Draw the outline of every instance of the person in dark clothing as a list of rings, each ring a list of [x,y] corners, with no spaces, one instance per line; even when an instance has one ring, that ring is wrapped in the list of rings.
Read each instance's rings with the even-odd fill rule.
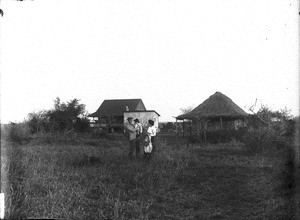
[[[136,142],[135,146],[136,150],[136,156],[137,158],[140,157],[140,140],[142,132],[143,131],[142,126],[139,122],[139,119],[136,118],[134,121],[134,125],[136,130]]]
[[[133,157],[133,153],[134,149],[136,146],[136,133],[137,129],[135,127],[132,122],[133,122],[133,118],[131,117],[130,117],[126,120],[128,121],[125,125],[125,132],[129,135],[127,136],[129,140],[129,151],[128,155],[131,160]]]

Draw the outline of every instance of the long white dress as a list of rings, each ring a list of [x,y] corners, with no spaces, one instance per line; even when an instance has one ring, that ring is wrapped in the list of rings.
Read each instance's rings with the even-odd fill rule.
[[[147,153],[151,153],[152,151],[153,145],[152,147],[151,138],[148,134],[147,137],[146,135],[144,142],[145,140],[144,152]]]

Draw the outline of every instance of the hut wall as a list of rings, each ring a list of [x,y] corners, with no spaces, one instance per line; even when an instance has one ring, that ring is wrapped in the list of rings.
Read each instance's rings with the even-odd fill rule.
[[[222,124],[221,126],[221,121],[220,119],[210,120],[209,124],[208,125],[208,131],[226,130],[239,130],[237,129],[244,126],[244,124],[243,120],[237,119],[231,120],[233,119],[222,119]]]
[[[211,121],[208,123],[208,127],[207,130],[210,131],[218,130],[222,129],[223,126],[223,129],[226,125],[225,126],[226,122],[222,121],[222,127],[221,124],[220,120],[214,120],[216,121]]]
[[[209,120],[207,128],[207,131],[214,132],[212,131],[229,130],[237,130],[242,127],[244,126],[244,121],[239,119],[238,120],[222,119],[222,126],[219,118],[217,119],[213,119]],[[199,135],[203,130],[203,126],[199,120],[193,120],[192,123],[192,134],[195,135]]]

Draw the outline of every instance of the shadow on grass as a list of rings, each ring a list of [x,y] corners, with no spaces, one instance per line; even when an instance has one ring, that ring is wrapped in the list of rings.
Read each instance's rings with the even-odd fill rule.
[[[74,167],[83,167],[94,166],[99,165],[104,163],[102,162],[101,158],[93,156],[89,156],[85,155],[83,157],[78,160],[74,161],[73,161],[69,164]]]

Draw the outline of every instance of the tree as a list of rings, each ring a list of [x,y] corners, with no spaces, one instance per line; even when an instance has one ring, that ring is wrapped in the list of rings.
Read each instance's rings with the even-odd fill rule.
[[[30,129],[31,133],[46,132],[53,132],[60,131],[73,130],[79,132],[85,132],[89,130],[89,121],[87,117],[87,113],[85,109],[85,105],[79,103],[80,99],[74,99],[69,101],[65,103],[61,102],[58,96],[54,101],[54,108],[50,110],[45,110],[28,114],[28,118],[27,123]]]
[[[69,102],[65,103],[61,103],[61,102],[58,96],[54,101],[54,109],[48,111],[47,116],[49,117],[49,121],[51,129],[51,131],[55,131],[74,130],[78,129],[82,131],[82,127],[84,123],[85,128],[88,121],[86,117],[85,112],[85,105],[83,104],[79,104],[80,100],[76,99],[70,100]]]
[[[43,131],[48,131],[49,127],[49,122],[48,120],[47,111],[43,110],[42,111],[29,113],[27,123],[31,133],[37,133]]]
[[[245,137],[244,143],[245,141],[248,145],[252,148],[262,149],[264,147],[276,145],[280,145],[284,146],[292,141],[295,133],[295,118],[290,115],[290,110],[286,109],[288,108],[274,111],[265,105],[261,105],[259,109],[255,113],[254,109],[256,102],[249,110],[254,113],[247,119],[247,125],[248,131]]]
[[[173,123],[171,122],[167,122],[165,126],[165,129],[168,130],[173,129]]]

